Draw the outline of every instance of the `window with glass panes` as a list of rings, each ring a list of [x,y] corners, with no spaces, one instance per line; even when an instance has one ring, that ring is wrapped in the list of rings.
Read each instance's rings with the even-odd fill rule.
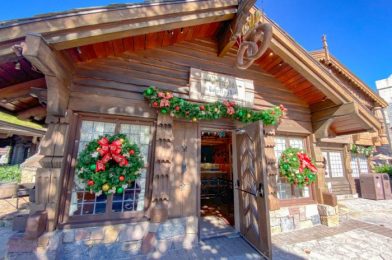
[[[287,182],[285,178],[277,175],[277,194],[278,198],[283,200],[285,199],[306,198],[310,197],[310,192],[309,187],[305,187],[302,189],[298,188],[298,187]],[[304,149],[305,145],[303,138],[294,137],[290,137],[277,136],[275,139],[275,144],[274,151],[278,161],[282,153],[286,148],[290,147]]]
[[[360,176],[360,174],[366,174],[369,172],[368,165],[368,161],[366,156],[362,155],[358,155],[352,154],[351,157],[351,162],[352,176],[355,178],[359,178]]]
[[[326,177],[335,178],[339,178],[344,177],[343,160],[343,156],[342,152],[338,151],[323,151],[322,153],[324,158],[325,168],[325,175]]]
[[[129,138],[130,142],[135,143],[140,149],[145,165],[141,170],[141,176],[127,187],[122,194],[107,195],[103,194],[96,197],[94,193],[90,193],[78,178],[74,176],[69,212],[69,216],[104,215],[115,213],[144,211],[144,203],[146,184],[146,180],[148,169],[148,160],[152,139],[152,126],[148,124],[136,123],[119,123],[81,120],[78,154],[82,151],[85,146],[92,140],[97,138],[105,134],[110,134],[123,133]]]

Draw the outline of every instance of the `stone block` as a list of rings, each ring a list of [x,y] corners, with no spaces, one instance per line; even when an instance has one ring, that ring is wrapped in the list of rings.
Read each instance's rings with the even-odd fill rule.
[[[310,220],[304,220],[306,221],[301,221],[299,224],[299,228],[301,229],[305,228],[309,228],[313,227],[313,222]]]
[[[91,233],[90,238],[92,240],[103,240],[104,238],[104,232],[103,228],[93,228],[95,229],[91,229]]]
[[[126,252],[130,254],[131,255],[137,255],[139,254],[141,249],[142,243],[141,241],[133,241],[131,242],[126,242],[122,243],[121,248],[121,250]]]
[[[329,227],[335,227],[339,225],[339,215],[334,215],[332,216],[320,216],[320,218],[321,224],[325,225]]]
[[[299,225],[300,219],[300,215],[299,214],[295,214],[291,217],[293,217],[294,223],[296,227]]]
[[[300,213],[299,207],[291,207],[290,206],[289,211],[290,216],[293,216]]]
[[[311,216],[310,219],[313,224],[313,225],[317,225],[320,224],[320,216],[318,215],[313,215],[315,216]]]
[[[301,222],[302,221],[306,220],[306,208],[303,206],[302,205],[299,209],[299,214]]]
[[[162,240],[178,236],[184,236],[185,234],[186,218],[175,218],[177,219],[172,219],[168,220],[160,225],[157,232],[157,238],[158,240]]]
[[[279,226],[272,226],[271,229],[271,234],[277,234],[282,232],[281,227]]]
[[[103,232],[104,234],[103,243],[108,244],[116,242],[120,232],[120,227],[116,226],[105,226]]]
[[[136,223],[128,225],[125,229],[120,232],[118,240],[120,242],[133,241],[142,240],[144,236],[148,233],[149,227],[150,227],[148,222],[138,222],[140,223]]]
[[[49,244],[47,248],[50,251],[55,251],[61,246],[62,238],[62,233],[60,232],[51,232],[52,234],[50,235]]]
[[[324,205],[320,204],[319,206],[318,204],[318,211],[320,216],[330,216],[337,215],[338,213],[338,206],[334,207],[328,205]]]
[[[278,210],[276,212],[277,217],[288,217],[290,215],[289,210],[287,207],[285,208],[281,208]]]
[[[174,249],[180,249],[178,250],[185,249],[190,249],[195,246],[196,246],[198,242],[198,238],[197,234],[186,234],[185,236],[181,236],[175,237],[172,239]]]
[[[278,226],[280,227],[280,218],[276,217],[272,217],[274,218],[270,218],[270,225],[271,227]]]
[[[158,240],[155,247],[155,250],[159,251],[162,254],[164,254],[172,248],[172,243],[173,243],[171,239],[167,239],[165,240]]]
[[[284,232],[291,231],[295,229],[294,222],[293,218],[291,217],[285,217],[281,218],[281,228],[282,232]]]
[[[75,241],[77,241],[86,240],[90,238],[90,232],[84,229],[76,229],[75,232]]]
[[[307,219],[310,219],[312,216],[320,214],[318,213],[318,209],[317,204],[313,204],[311,205],[307,205],[305,206],[306,216]]]
[[[75,230],[67,230],[63,232],[63,243],[71,243],[75,241]]]

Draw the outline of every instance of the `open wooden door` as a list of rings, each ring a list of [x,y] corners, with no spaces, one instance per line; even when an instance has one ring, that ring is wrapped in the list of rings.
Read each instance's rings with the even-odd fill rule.
[[[261,253],[266,257],[271,258],[271,241],[269,217],[268,206],[268,186],[264,160],[262,123],[256,122],[246,126],[236,131],[236,138],[237,168],[238,180],[236,180],[236,188],[238,191],[239,199],[240,231],[243,237]]]

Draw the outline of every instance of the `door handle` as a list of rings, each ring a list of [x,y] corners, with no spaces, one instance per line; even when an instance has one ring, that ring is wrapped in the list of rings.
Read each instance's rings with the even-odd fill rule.
[[[258,195],[263,198],[264,196],[264,194],[263,183],[259,183],[259,185],[257,191],[257,195]]]

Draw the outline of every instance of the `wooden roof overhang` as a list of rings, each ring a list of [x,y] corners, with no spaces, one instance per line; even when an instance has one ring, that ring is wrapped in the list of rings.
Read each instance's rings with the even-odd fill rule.
[[[309,52],[311,56],[326,66],[331,67],[337,70],[344,77],[351,83],[357,87],[362,92],[373,100],[377,106],[384,108],[388,106],[388,103],[381,97],[372,91],[369,86],[356,76],[345,66],[338,61],[333,55],[329,54],[329,60],[326,59],[324,50],[319,50],[317,51],[313,51]]]
[[[1,138],[5,137],[9,137],[15,135],[27,136],[34,137],[43,137],[46,131],[46,129],[36,129],[19,125],[14,124],[2,121],[0,121],[0,136]]]
[[[179,31],[180,29],[227,21],[226,26],[235,24],[239,21],[243,23],[246,11],[241,3],[253,1],[243,1],[229,0],[196,0],[194,1],[176,1],[151,4],[123,5],[106,8],[85,9],[36,18],[5,23],[0,28],[0,54],[5,53],[10,44],[14,44],[24,40],[26,42],[23,55],[45,74],[48,91],[60,97],[66,97],[68,89],[62,83],[67,75],[72,74],[72,65],[66,54],[70,49],[74,52],[81,48],[94,45],[94,48],[107,48],[101,43],[111,41],[112,49],[116,52],[115,41],[120,39],[125,46],[124,38],[141,36],[146,37],[152,34],[170,30],[172,34]],[[273,25],[273,38],[269,51],[284,62],[285,68],[277,68],[276,59],[267,64],[261,60],[266,58],[265,54],[258,62],[261,68],[274,75],[280,74],[280,80],[311,105],[314,132],[323,133],[322,137],[380,129],[380,124],[369,111],[358,105],[341,84],[328,74],[327,70],[313,58],[281,29],[274,23],[264,16],[265,20]],[[58,114],[65,113],[63,108],[68,99],[63,100],[54,100],[55,104],[48,105],[48,109],[51,113]],[[222,39],[232,41],[231,37],[218,36]],[[347,118],[356,121],[347,125]],[[321,119],[317,116],[321,113],[326,115]],[[31,34],[32,31],[41,35]],[[327,132],[321,129],[329,129]]]

